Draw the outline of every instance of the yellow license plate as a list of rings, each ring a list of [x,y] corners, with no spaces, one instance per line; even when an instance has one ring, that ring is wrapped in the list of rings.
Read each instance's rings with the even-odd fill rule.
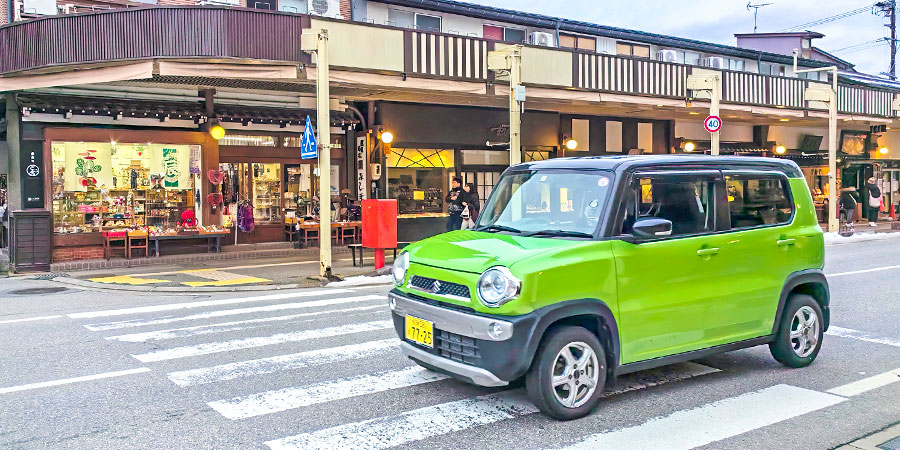
[[[411,316],[406,316],[405,320],[406,338],[420,344],[433,349],[433,322]]]

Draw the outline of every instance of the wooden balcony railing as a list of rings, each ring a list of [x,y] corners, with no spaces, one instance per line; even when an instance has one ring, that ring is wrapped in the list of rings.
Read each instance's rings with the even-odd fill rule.
[[[658,61],[636,59],[590,53],[576,52],[573,57],[573,83],[576,88],[622,93],[681,98],[687,97],[685,83],[691,68],[686,65],[665,63]]]
[[[489,49],[489,42],[479,38],[431,33],[414,30],[407,30],[404,34],[404,62],[405,72],[411,74],[477,80],[486,80],[488,75],[487,64],[487,53]]]
[[[795,108],[804,108],[804,90],[807,83],[804,79],[772,76],[741,72],[722,71],[722,102],[739,103]]]

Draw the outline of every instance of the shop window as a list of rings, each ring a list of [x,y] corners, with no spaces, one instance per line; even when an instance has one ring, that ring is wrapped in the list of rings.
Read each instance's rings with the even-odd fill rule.
[[[440,149],[426,149],[392,148],[387,158],[387,179],[388,197],[398,199],[398,214],[413,214],[417,215],[440,214],[445,213],[446,207],[444,200],[449,190],[450,181],[453,177],[454,159],[454,150]]]
[[[416,28],[423,31],[436,32],[441,32],[441,18],[436,16],[432,16],[423,14],[418,14],[418,12],[415,16],[416,24]]]
[[[592,37],[564,34],[559,34],[559,47],[562,48],[596,51],[596,39]]]
[[[771,176],[745,175],[730,175],[725,178],[731,221],[731,228],[736,229],[787,223],[793,214],[792,204],[786,195],[785,184],[784,180]]]
[[[256,135],[232,135],[226,134],[223,138],[219,140],[219,146],[263,146],[272,147],[276,146],[276,140],[274,136]]]
[[[631,56],[643,58],[650,58],[650,46],[646,45],[642,45],[624,42],[617,42],[616,46],[616,50],[618,55],[627,56]]]
[[[219,168],[227,174],[223,186],[226,203],[236,204],[242,200],[249,200],[252,206],[255,223],[269,223],[280,222],[282,215],[281,164],[269,163],[222,163]],[[228,211],[229,216],[225,221],[227,225],[236,221],[237,207],[230,207]]]
[[[200,169],[200,146],[192,145],[115,143],[109,142],[53,142],[51,146],[53,206],[55,233],[97,232],[118,228],[138,228],[150,226],[166,229],[173,228],[179,223],[182,212],[195,209],[196,203],[194,188]]]

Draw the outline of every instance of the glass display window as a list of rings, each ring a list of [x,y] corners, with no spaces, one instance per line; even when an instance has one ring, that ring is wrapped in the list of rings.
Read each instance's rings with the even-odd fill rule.
[[[281,222],[283,215],[282,204],[282,165],[277,163],[222,163],[219,168],[226,174],[225,181],[225,196],[228,200],[229,206],[225,220],[226,224],[236,223],[237,203],[243,199],[249,200],[253,207],[253,214],[255,223],[264,223]]]
[[[195,178],[192,174],[192,167],[199,168],[200,146],[171,144],[96,142],[53,142],[51,146],[53,210],[55,233],[95,232],[118,228],[137,228],[151,226],[163,228],[174,228],[179,224],[183,211],[195,209]]]
[[[392,148],[387,158],[387,179],[388,197],[398,199],[398,214],[440,214],[445,213],[446,207],[444,200],[446,196],[455,165],[454,151],[447,149],[426,149]]]

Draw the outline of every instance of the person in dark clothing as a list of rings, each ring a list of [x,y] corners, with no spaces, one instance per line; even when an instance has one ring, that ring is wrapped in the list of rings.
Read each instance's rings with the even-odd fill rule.
[[[840,218],[843,223],[852,223],[854,218],[857,202],[853,195],[855,188],[851,187],[841,188],[841,192],[839,200]]]
[[[473,224],[477,219],[480,209],[480,200],[475,185],[472,183],[468,183],[463,186],[463,200],[462,204],[464,208],[464,212],[462,214],[462,229],[472,228],[468,224]]]
[[[881,207],[881,192],[876,183],[875,177],[870,177],[867,182],[864,188],[864,201],[866,202],[868,207],[867,211],[867,216],[870,227],[875,227],[877,220],[879,211]]]
[[[445,199],[445,201],[448,205],[448,211],[449,215],[447,225],[447,231],[460,230],[462,223],[462,218],[461,216],[463,208],[462,203],[464,200],[464,193],[461,188],[462,180],[459,176],[452,179],[452,187]]]

